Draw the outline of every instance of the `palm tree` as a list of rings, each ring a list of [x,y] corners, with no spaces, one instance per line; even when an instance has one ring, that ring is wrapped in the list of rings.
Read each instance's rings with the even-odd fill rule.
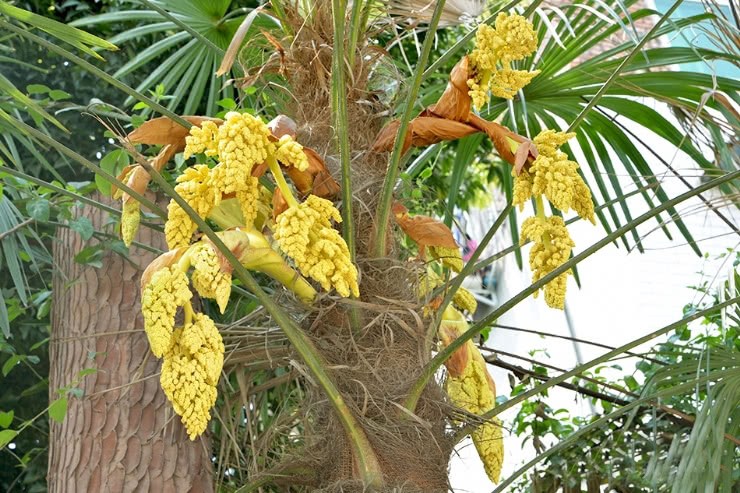
[[[372,3],[327,2],[271,3],[271,10],[252,11],[238,25],[226,11],[230,2],[142,2],[151,10],[108,14],[78,22],[85,26],[128,19],[151,21],[113,38],[122,43],[141,33],[154,33],[175,27],[182,31],[155,44],[117,73],[127,75],[181,42],[183,46],[134,90],[90,63],[18,26],[31,25],[86,48],[91,39],[5,7],[0,25],[67,58],[166,118],[152,120],[120,140],[139,166],[116,178],[11,114],[6,118],[35,138],[95,171],[125,193],[124,222],[138,216],[138,203],[171,222],[165,226],[170,250],[153,263],[144,282],[145,316],[149,291],[174,289],[161,273],[187,259],[182,272],[194,265],[193,284],[204,274],[195,256],[216,247],[221,268],[212,274],[217,290],[197,289],[204,297],[227,301],[218,291],[235,276],[240,288],[231,298],[220,333],[227,347],[217,415],[211,429],[219,437],[218,481],[244,483],[241,491],[294,485],[329,491],[446,491],[448,458],[455,444],[471,431],[482,455],[500,453],[500,430],[494,417],[507,408],[642,342],[636,341],[547,382],[498,406],[472,407],[454,396],[477,363],[472,339],[521,300],[567,272],[586,257],[655,217],[666,230],[664,213],[690,242],[691,236],[673,207],[719,185],[731,194],[737,174],[705,159],[673,124],[632,97],[645,95],[696,115],[696,123],[718,131],[737,122],[722,100],[703,97],[707,88],[717,87],[734,96],[738,82],[691,73],[658,71],[669,64],[729,56],[719,52],[674,48],[641,49],[655,37],[709,17],[666,23],[667,13],[645,35],[589,57],[589,50],[651,12],[645,9],[628,10],[635,2],[621,2],[618,12],[597,0],[537,11],[537,1],[526,10],[542,43],[535,56],[520,56],[513,68],[541,72],[511,100],[494,99],[477,115],[471,113],[467,90],[455,89],[455,76],[467,70],[461,58],[476,30],[467,32],[432,59],[435,32],[446,2],[435,2],[423,42],[401,38],[396,61],[377,47],[375,39],[396,39],[384,10]],[[594,210],[608,234],[600,241],[544,273],[532,285],[472,325],[444,309],[451,303],[465,309],[465,299],[452,300],[468,272],[501,256],[481,260],[478,253],[461,269],[450,231],[432,218],[414,216],[393,201],[399,171],[420,172],[430,154],[406,148],[424,147],[474,134],[479,136],[456,142],[449,207],[456,203],[456,183],[462,183],[476,147],[495,148],[503,160],[496,162],[505,192],[513,198],[511,167],[531,169],[545,145],[533,146],[541,129],[562,127],[574,130],[600,196]],[[212,74],[223,53],[232,60],[260,11],[273,17],[259,47],[247,42],[239,75],[259,90],[246,91],[243,101],[262,113],[289,116],[272,121],[264,146],[274,183],[260,175],[266,189],[273,189],[274,238],[280,243],[288,233],[280,230],[281,217],[296,217],[308,194],[341,199],[342,241],[329,225],[308,234],[331,239],[339,250],[332,259],[349,258],[359,273],[359,294],[353,295],[352,268],[334,263],[344,277],[327,281],[284,243],[279,245],[292,264],[276,257],[261,232],[270,219],[256,210],[254,222],[239,195],[250,191],[227,181],[207,209],[182,185],[173,186],[160,171],[180,151],[199,154],[198,163],[208,163],[212,131],[232,125],[259,125],[238,111],[215,121],[180,117],[199,108],[216,117],[216,88],[222,82]],[[633,141],[609,111],[649,128],[692,156],[713,179],[674,198],[667,197]],[[613,149],[652,210],[633,219],[618,182],[603,183],[599,164],[614,175],[607,148]],[[195,361],[178,342],[168,341],[159,352],[150,331],[155,356],[165,355],[162,383],[193,437],[195,426],[167,379],[177,364]],[[391,68],[406,82],[392,104],[372,87]],[[145,195],[135,170],[143,170],[170,199],[169,214]],[[167,81],[173,92],[168,108],[140,93],[160,81]],[[176,213],[180,224],[204,234],[196,243],[173,234]],[[402,236],[394,231],[394,220],[413,242],[418,260],[411,261]],[[204,319],[186,307],[184,325],[189,331]],[[514,211],[510,205],[486,235],[485,243]],[[135,143],[163,146],[157,157],[149,158]],[[650,394],[601,419],[611,419],[658,394]],[[446,391],[435,376],[443,364],[447,367]],[[433,283],[426,262],[435,264],[442,279]],[[490,397],[492,384],[482,378],[478,393]],[[501,461],[489,456],[490,475],[495,478]],[[317,280],[327,292],[320,295],[302,275]],[[215,384],[198,380],[203,398]],[[300,142],[306,158],[295,158],[293,143]],[[216,362],[219,348],[202,343]],[[250,274],[250,269],[272,277],[277,283]],[[651,339],[674,328],[674,324],[651,334]],[[452,84],[434,74],[451,72]],[[202,312],[218,317],[207,301]],[[706,107],[725,114],[724,123]],[[427,290],[419,300],[420,277]],[[404,74],[405,59],[415,66]],[[229,208],[241,200],[242,212]],[[482,22],[493,24],[497,11]]]

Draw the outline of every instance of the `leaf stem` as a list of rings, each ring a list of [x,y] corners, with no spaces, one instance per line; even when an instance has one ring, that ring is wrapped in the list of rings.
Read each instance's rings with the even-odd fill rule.
[[[162,218],[167,218],[167,213],[152,201],[132,189],[112,175],[51,137],[19,120],[14,119],[8,115],[4,111],[0,110],[0,117],[7,119],[12,123],[30,134],[37,139],[54,148],[61,153],[76,161],[124,191],[143,205]]]
[[[413,413],[421,394],[438,369],[458,348],[477,335],[488,326],[523,300],[559,275],[565,272],[616,239],[665,210],[716,186],[740,177],[740,169],[719,177],[665,202],[624,225],[558,267],[504,303],[490,314],[479,321],[464,333],[435,355],[423,369],[421,374],[411,388],[404,402],[404,407]]]
[[[418,60],[410,90],[406,96],[406,105],[402,115],[383,185],[381,196],[376,215],[376,230],[373,244],[374,256],[378,258],[386,255],[387,233],[394,189],[398,174],[405,137],[421,84],[424,72],[435,37],[435,32],[445,5],[445,0],[438,0],[436,4],[422,48],[422,53]]]
[[[139,101],[146,103],[149,107],[184,127],[188,129],[193,125],[182,118],[153,100],[142,94],[86,61],[70,52],[44,39],[5,21],[0,19],[0,27],[3,27],[71,61],[107,83]]]
[[[347,97],[345,70],[345,32],[344,25],[346,9],[346,0],[332,0],[332,10],[334,29],[334,37],[332,63],[332,83],[331,87],[332,107],[336,137],[336,143],[339,156],[341,175],[342,205],[342,235],[348,247],[351,262],[355,260],[355,236],[352,209],[351,160],[351,153],[348,130]],[[362,0],[355,0],[352,11],[352,22],[356,21],[355,14],[361,10],[357,7],[362,4]],[[350,70],[353,66],[352,57],[354,53],[354,48],[350,42],[349,61]],[[353,31],[349,34],[356,44],[357,33]],[[354,29],[352,23],[349,28]]]

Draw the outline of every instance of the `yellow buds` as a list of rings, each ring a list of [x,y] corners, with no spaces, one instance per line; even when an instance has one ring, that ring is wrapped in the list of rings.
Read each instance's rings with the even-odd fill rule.
[[[216,190],[210,186],[210,171],[207,165],[197,165],[186,169],[184,173],[178,177],[175,191],[197,212],[200,217],[205,218],[214,206],[216,199]],[[170,200],[168,207],[168,217],[165,227],[165,237],[170,250],[180,247],[189,245],[192,236],[198,227],[183,209],[174,200]]]
[[[235,167],[245,168],[248,174],[254,165],[265,162],[269,154],[274,154],[275,146],[269,139],[271,132],[265,123],[259,118],[246,113],[230,112],[225,115],[225,121],[219,128],[217,139],[217,150],[220,162],[228,168]]]
[[[472,341],[467,341],[446,363],[448,374],[446,385],[447,394],[453,404],[473,414],[481,415],[494,408],[496,395],[495,384],[488,373],[485,361],[478,349]],[[503,434],[500,420],[495,418],[478,426],[471,435],[478,454],[482,461],[486,472],[491,481],[498,482],[503,462]],[[448,308],[444,314],[440,326],[440,338],[443,345],[447,345],[468,329],[467,323],[459,312]]]
[[[535,243],[530,252],[530,266],[533,273],[532,283],[537,281],[568,260],[572,249],[575,245],[570,237],[562,217],[553,216],[548,218],[536,217],[529,218],[522,223],[521,234],[522,242],[530,240]],[[544,289],[546,302],[550,307],[564,309],[567,276],[569,272],[565,272],[546,285]]]
[[[489,90],[497,97],[511,99],[522,88],[528,84],[540,71],[527,71],[511,69],[510,63],[524,58],[536,50],[538,40],[532,24],[525,18],[516,14],[510,15],[500,12],[495,23],[495,28],[485,24],[480,25],[477,32],[475,49],[470,53],[471,76],[468,80],[469,93],[474,107],[478,110],[487,103]]]
[[[444,265],[456,272],[460,272],[463,267],[463,260],[459,248],[451,248],[440,246],[430,246],[429,251],[433,257]]]
[[[536,196],[543,194],[555,207],[564,212],[568,212],[572,207],[582,217],[594,223],[594,209],[590,191],[577,171],[579,166],[576,162],[569,160],[567,155],[558,149],[559,147],[576,134],[572,133],[567,133],[545,130],[535,137],[534,142],[537,147],[539,154],[531,166],[529,172],[533,177],[531,194]]]
[[[357,281],[357,270],[351,262],[348,248],[338,231],[331,226],[331,221],[341,222],[340,214],[330,201],[311,195],[305,201],[289,208],[276,218],[275,237],[281,250],[294,261],[302,274],[319,282],[325,290],[335,289],[341,297],[360,296]]]
[[[472,314],[476,313],[477,307],[477,301],[473,294],[470,291],[463,287],[460,287],[453,296],[452,301],[455,306]]]
[[[418,291],[418,298],[424,298],[428,296],[438,287],[444,285],[444,280],[430,267],[428,267],[425,275],[421,276]],[[477,301],[472,293],[462,286],[453,294],[452,303],[461,310],[467,311],[472,314],[477,310]]]
[[[134,200],[130,200],[123,203],[121,222],[121,238],[126,246],[130,246],[134,239],[138,230],[140,222],[140,206],[138,202]]]
[[[177,308],[188,303],[192,295],[188,286],[188,279],[184,272],[175,266],[162,268],[154,273],[148,283],[144,288],[142,295],[141,306],[144,319],[145,331],[148,337],[152,352],[155,356],[160,357],[167,351],[172,343],[172,334],[174,327]]]
[[[582,217],[594,223],[594,208],[590,191],[578,172],[579,165],[558,149],[576,134],[546,130],[538,134],[533,141],[537,149],[537,156],[528,168],[523,168],[519,174],[514,168],[513,204],[518,205],[521,210],[530,197],[535,199],[537,216],[524,221],[521,230],[522,243],[532,239],[534,244],[530,253],[530,264],[535,282],[568,260],[573,244],[562,218],[555,216],[549,218],[545,216],[542,195],[546,197],[551,204],[563,212],[567,212],[572,208]],[[567,272],[557,276],[544,287],[546,304],[553,308],[564,309],[567,278]]]
[[[185,139],[185,147],[183,157],[187,159],[195,154],[203,153],[209,156],[215,156],[217,152],[217,143],[216,138],[218,131],[218,125],[213,121],[205,120],[199,126],[195,125],[190,128],[189,135]]]
[[[244,222],[247,226],[251,226],[255,221],[259,212],[260,188],[258,178],[250,176],[247,176],[244,180],[244,187],[236,192],[236,197],[239,203]]]
[[[292,166],[296,168],[300,171],[307,171],[309,164],[308,158],[303,150],[303,146],[297,142],[289,135],[283,135],[279,140],[275,154],[276,159],[285,166]]]
[[[232,278],[230,269],[225,269],[215,249],[210,245],[206,243],[199,243],[191,247],[190,260],[194,270],[191,279],[194,287],[201,296],[206,298],[215,299],[219,307],[221,313],[223,314],[228,303],[231,292]]]
[[[215,403],[217,395],[216,386],[223,366],[224,356],[224,346],[221,336],[212,320],[204,314],[194,314],[192,322],[174,331],[172,345],[164,356],[160,379],[160,383],[165,394],[172,404],[175,411],[181,418],[191,440],[204,432],[210,419],[210,410]]]
[[[506,61],[521,60],[536,50],[538,41],[537,36],[532,23],[522,16],[514,14],[510,15],[502,12],[498,14],[495,23],[495,32],[499,39],[499,59]]]

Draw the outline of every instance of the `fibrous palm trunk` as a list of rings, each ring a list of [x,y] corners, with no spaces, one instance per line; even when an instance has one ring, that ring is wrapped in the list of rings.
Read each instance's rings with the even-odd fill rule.
[[[96,241],[85,242],[74,230],[60,228],[54,246],[55,269],[53,280],[54,301],[50,353],[50,400],[58,399],[57,388],[78,387],[84,394],[79,399],[70,395],[67,414],[62,424],[51,422],[48,478],[49,492],[122,492],[127,491],[208,492],[213,490],[213,483],[209,439],[190,441],[159,385],[159,363],[150,353],[140,311],[140,273],[156,254],[133,247],[128,259],[112,252],[104,255],[101,268],[78,264],[74,258],[80,250]],[[76,215],[89,218],[97,230],[104,230],[109,220],[107,212],[87,206],[76,209]],[[165,248],[163,235],[143,227],[138,236],[141,241],[156,248]],[[80,371],[87,368],[95,369],[95,373],[80,377]]]

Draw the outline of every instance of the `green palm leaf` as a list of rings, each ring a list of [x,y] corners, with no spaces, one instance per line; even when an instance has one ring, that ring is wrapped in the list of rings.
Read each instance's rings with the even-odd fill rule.
[[[83,18],[71,24],[77,26],[91,26],[106,24],[116,27],[121,24],[135,22],[134,26],[124,30],[110,38],[110,42],[123,46],[145,38],[153,39],[152,44],[134,56],[112,75],[116,78],[130,78],[136,91],[144,93],[163,83],[166,91],[171,97],[167,102],[167,108],[181,114],[192,114],[200,111],[205,114],[216,114],[219,110],[217,103],[221,98],[234,98],[234,89],[228,82],[232,75],[216,76],[215,72],[227,47],[244,16],[236,17],[229,13],[230,0],[197,0],[191,1],[161,0],[141,3],[152,6],[152,10],[131,10],[107,13]],[[271,16],[259,15],[254,21],[247,36],[257,38],[261,29],[274,29],[277,24]],[[130,97],[125,104],[131,104],[134,100]]]

